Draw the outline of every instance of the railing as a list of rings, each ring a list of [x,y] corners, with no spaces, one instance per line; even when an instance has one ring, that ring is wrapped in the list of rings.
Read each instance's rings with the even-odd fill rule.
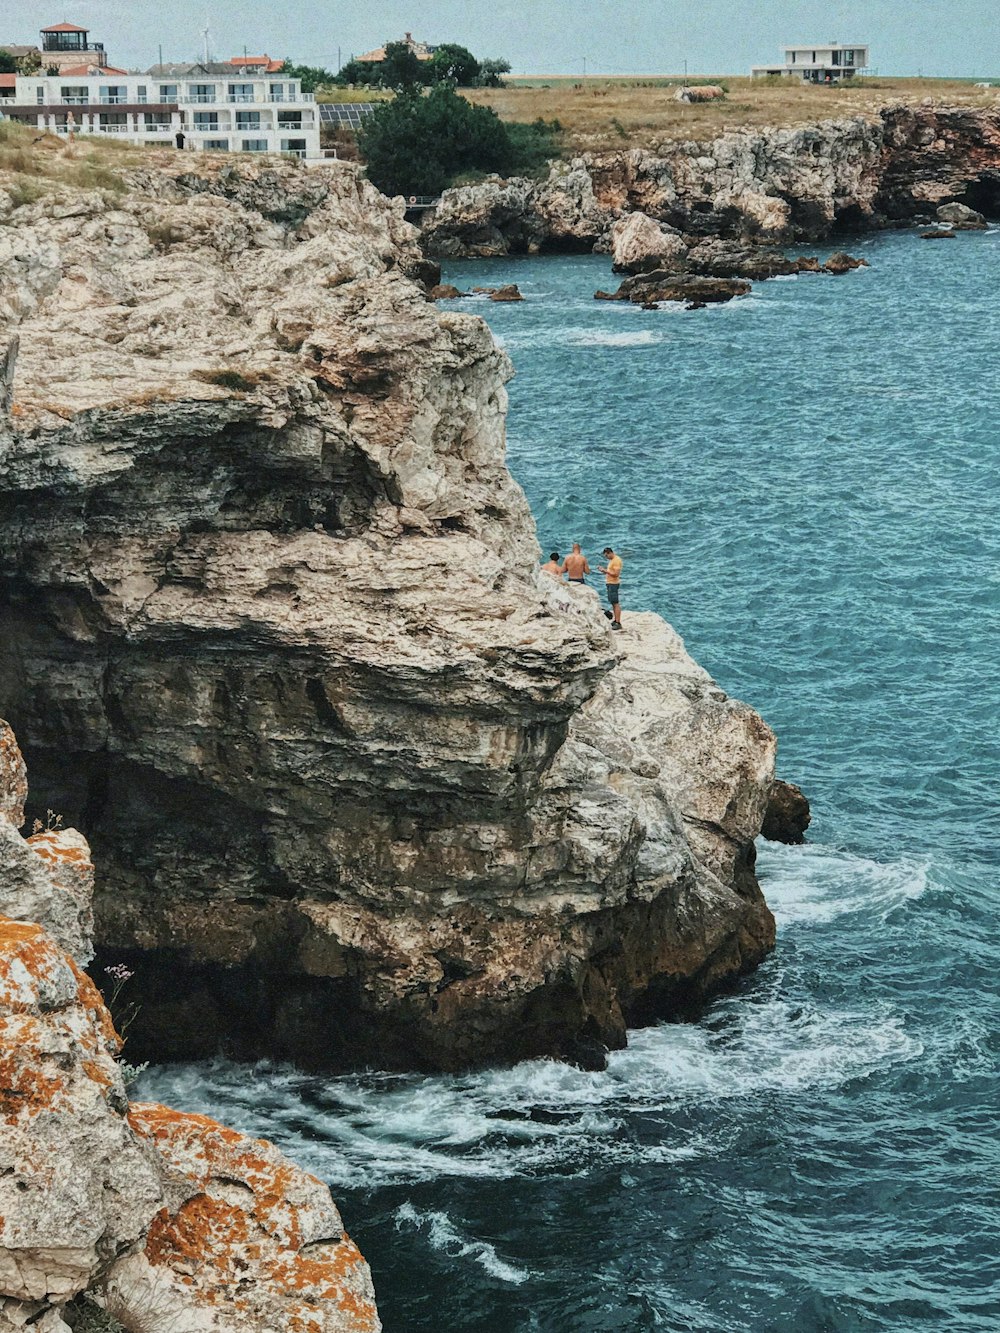
[[[277,124],[278,130],[301,130],[303,127],[301,121],[286,121],[279,118]]]
[[[108,125],[99,123],[95,128],[101,133],[128,133],[132,132],[127,124],[116,124]]]
[[[184,97],[179,99],[182,103],[189,104],[213,104],[217,102],[218,98],[216,94],[197,94]]]
[[[256,99],[253,94],[229,94],[226,99],[230,103],[253,103]]]
[[[195,132],[208,133],[218,133],[220,130],[220,125],[217,119],[216,121],[204,122],[195,121],[191,127]]]
[[[84,105],[88,104],[90,100],[89,96],[64,96],[59,99],[60,104],[67,105]]]
[[[102,94],[99,99],[99,105],[116,105],[127,104],[130,100],[128,95],[112,95]]]

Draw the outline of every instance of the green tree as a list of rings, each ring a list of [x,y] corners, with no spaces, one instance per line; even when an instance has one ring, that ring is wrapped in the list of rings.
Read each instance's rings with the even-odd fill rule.
[[[336,83],[343,85],[376,85],[381,83],[381,65],[352,59],[343,65],[336,77]]]
[[[447,84],[438,84],[425,95],[412,87],[378,108],[359,131],[358,140],[370,180],[387,195],[437,194],[457,176],[467,172],[507,172],[538,158],[542,143],[551,151],[554,132],[550,127],[505,125],[490,108],[473,105]],[[516,142],[509,131],[517,131]]]
[[[332,84],[337,81],[337,77],[332,72],[321,67],[313,67],[306,65],[297,65],[287,59],[283,63],[282,76],[299,79],[304,92],[315,92],[318,87]]]
[[[483,87],[500,87],[504,85],[503,75],[510,72],[511,68],[510,64],[507,60],[500,58],[488,58],[480,61],[480,70],[476,85]]]
[[[18,66],[15,57],[10,53],[0,49],[0,73],[9,74],[18,73]]]
[[[481,64],[465,47],[452,43],[446,43],[436,48],[430,63],[431,77],[434,82],[449,81],[460,87],[473,87],[480,76]]]
[[[381,84],[389,88],[404,89],[415,87],[428,81],[427,62],[420,61],[405,41],[386,44],[385,51],[385,58],[378,67]]]

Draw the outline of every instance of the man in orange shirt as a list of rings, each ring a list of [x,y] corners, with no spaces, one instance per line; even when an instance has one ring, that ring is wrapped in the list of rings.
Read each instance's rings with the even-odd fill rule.
[[[607,598],[612,610],[605,612],[606,617],[612,620],[612,630],[621,631],[621,613],[619,595],[622,566],[622,560],[610,546],[603,549],[603,555],[607,558],[608,562],[606,566],[601,566],[599,571],[605,574]]]

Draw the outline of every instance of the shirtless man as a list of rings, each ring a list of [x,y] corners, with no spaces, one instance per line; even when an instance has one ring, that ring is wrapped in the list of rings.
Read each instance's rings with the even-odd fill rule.
[[[562,581],[563,568],[560,564],[560,558],[559,553],[554,551],[550,553],[549,561],[541,566],[542,572],[546,573],[560,581]]]
[[[571,583],[584,583],[586,574],[591,572],[589,564],[583,554],[579,543],[574,543],[572,551],[564,560],[562,568]]]
[[[622,560],[610,546],[603,549],[603,555],[607,558],[608,562],[606,566],[601,566],[599,571],[605,574],[607,597],[612,611],[605,611],[605,616],[612,620],[611,628],[616,631],[621,631],[621,611],[619,597],[622,566]]]

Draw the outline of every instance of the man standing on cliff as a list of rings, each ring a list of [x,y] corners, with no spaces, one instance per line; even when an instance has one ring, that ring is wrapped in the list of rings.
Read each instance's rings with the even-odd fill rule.
[[[608,562],[606,566],[601,566],[599,571],[605,574],[607,596],[611,611],[605,611],[605,616],[612,621],[611,628],[616,631],[621,631],[621,613],[619,596],[622,565],[622,560],[610,546],[603,549],[603,555],[607,558]]]
[[[565,557],[562,569],[567,575],[570,583],[584,583],[586,574],[591,572],[589,564],[583,554],[579,543],[574,543],[571,553]]]

